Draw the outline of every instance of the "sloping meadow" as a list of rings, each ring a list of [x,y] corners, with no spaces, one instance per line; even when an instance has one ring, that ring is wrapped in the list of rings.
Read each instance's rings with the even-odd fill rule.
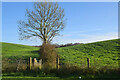
[[[82,67],[87,67],[87,58],[91,59],[90,60],[90,66],[92,67],[96,67],[98,68],[106,66],[111,67],[119,67],[120,58],[119,55],[119,46],[118,41],[120,40],[116,39],[115,40],[111,40],[98,42],[93,43],[83,44],[72,46],[59,48],[59,54],[61,57],[61,62],[75,64],[73,65],[78,65]]]
[[[120,59],[119,54],[119,48],[118,39],[114,39],[116,40],[112,40],[97,42],[85,44],[81,44],[67,47],[56,48],[58,49],[58,53],[60,56],[60,65],[66,64],[75,65],[79,66],[84,68],[87,67],[87,58],[91,59],[90,60],[90,67],[94,67],[98,68],[106,66],[115,68],[118,67],[119,67],[119,63]],[[28,57],[38,58],[39,56],[38,51],[39,53],[39,48],[37,47],[28,46],[16,44],[8,43],[2,43],[2,55],[3,61],[7,59],[9,59],[11,61],[15,62],[15,61],[20,59],[27,60],[30,58]]]

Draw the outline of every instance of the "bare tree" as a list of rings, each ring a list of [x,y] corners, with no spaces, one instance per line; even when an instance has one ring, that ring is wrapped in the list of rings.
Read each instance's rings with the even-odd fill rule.
[[[26,39],[33,38],[31,37],[36,37],[40,38],[43,42],[43,43],[47,44],[45,43],[50,43],[53,39],[55,36],[59,35],[59,33],[64,27],[66,18],[65,20],[64,18],[65,14],[64,13],[64,9],[61,9],[61,7],[59,7],[58,3],[44,2],[36,2],[38,3],[34,3],[34,9],[35,10],[31,11],[27,9],[26,10],[26,15],[27,19],[23,21],[21,19],[19,22],[19,26],[18,26],[20,38],[21,40]]]

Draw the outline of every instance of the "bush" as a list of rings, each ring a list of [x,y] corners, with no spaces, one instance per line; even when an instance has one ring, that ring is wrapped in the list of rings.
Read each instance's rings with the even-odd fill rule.
[[[20,59],[21,60],[15,60],[17,61],[13,63],[13,61],[12,63],[10,59],[3,59],[2,62],[2,72],[12,72],[25,71],[27,68],[27,64],[24,60]]]
[[[39,55],[40,53],[40,59],[42,59],[43,64],[43,68],[48,69],[48,65],[49,67],[50,68],[55,68],[56,67],[56,63],[57,53],[55,52],[57,52],[54,45],[48,44],[43,44],[40,49]]]

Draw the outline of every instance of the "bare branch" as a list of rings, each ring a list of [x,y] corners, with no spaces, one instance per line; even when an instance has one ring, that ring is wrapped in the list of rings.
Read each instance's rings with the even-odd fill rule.
[[[27,8],[26,11],[27,20],[21,21],[20,20],[19,27],[19,34],[21,39],[27,39],[34,36],[38,37],[44,41],[46,43],[51,42],[53,38],[59,34],[59,33],[64,27],[65,22],[64,17],[65,13],[64,15],[64,9],[61,9],[61,7],[59,7],[58,3],[54,3],[42,2],[38,3],[40,2],[36,3],[34,3],[34,9],[33,11],[29,11]]]

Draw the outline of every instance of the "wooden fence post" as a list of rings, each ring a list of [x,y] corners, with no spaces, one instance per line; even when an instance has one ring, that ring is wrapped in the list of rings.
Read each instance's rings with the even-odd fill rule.
[[[30,56],[29,61],[29,68],[31,71],[32,65],[32,58]]]
[[[89,69],[90,67],[90,60],[91,59],[87,58],[87,65]]]
[[[59,57],[57,57],[57,65],[56,63],[57,68],[58,70],[60,66],[59,65]]]
[[[42,59],[40,59],[39,62],[39,69],[43,68],[42,67]]]
[[[38,63],[35,57],[34,60],[34,68],[37,68],[38,64]]]

